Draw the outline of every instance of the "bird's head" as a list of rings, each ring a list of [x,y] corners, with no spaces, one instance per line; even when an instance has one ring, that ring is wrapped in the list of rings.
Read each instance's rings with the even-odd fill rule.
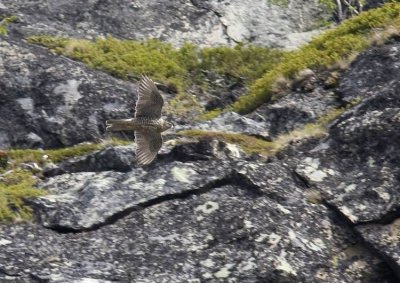
[[[173,124],[167,121],[163,120],[162,119],[161,124],[162,131],[165,131],[173,127]]]

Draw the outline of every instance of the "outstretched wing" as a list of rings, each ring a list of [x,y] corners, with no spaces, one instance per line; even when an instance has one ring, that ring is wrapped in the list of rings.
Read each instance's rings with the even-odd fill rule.
[[[136,157],[136,161],[139,166],[141,166],[149,164],[153,161],[162,145],[162,137],[160,133],[154,130],[150,129],[146,131],[135,131],[136,151],[135,150]]]
[[[142,76],[139,85],[139,90],[138,99],[136,103],[135,117],[147,117],[155,119],[161,118],[161,112],[164,102],[162,97],[153,81],[147,76]]]

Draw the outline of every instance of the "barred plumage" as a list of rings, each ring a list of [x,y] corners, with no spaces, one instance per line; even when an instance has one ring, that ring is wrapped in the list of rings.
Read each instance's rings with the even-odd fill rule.
[[[135,131],[136,149],[136,161],[139,166],[146,165],[153,161],[162,145],[162,141],[161,132],[171,128],[172,125],[168,122],[161,119],[161,112],[164,102],[162,97],[153,81],[146,76],[143,76],[139,84],[139,92],[135,110],[135,117],[130,119],[114,120],[108,120],[106,123],[108,131]]]

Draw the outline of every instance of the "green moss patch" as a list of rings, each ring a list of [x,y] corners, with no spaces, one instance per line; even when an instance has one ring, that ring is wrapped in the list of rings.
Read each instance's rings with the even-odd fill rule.
[[[324,115],[319,118],[314,122],[305,124],[304,126],[296,129],[288,133],[278,136],[273,142],[275,146],[276,152],[284,148],[289,144],[294,141],[306,139],[311,138],[316,138],[326,136],[327,132],[328,125],[335,119],[343,113],[347,108],[346,106],[345,108],[341,108],[333,109],[329,111]],[[350,106],[354,104],[350,104]]]
[[[14,149],[9,151],[9,157],[13,164],[13,166],[23,163],[34,162],[41,166],[50,161],[56,163],[57,163],[72,157],[81,156],[102,148],[104,146],[101,144],[90,144],[88,143],[65,148],[57,149],[44,150],[28,149]],[[48,158],[44,159],[43,156],[48,156]]]
[[[282,134],[272,141],[267,141],[251,136],[242,134],[197,130],[185,130],[178,133],[180,135],[191,137],[202,138],[215,139],[230,143],[236,144],[242,148],[246,153],[256,153],[264,156],[268,156],[272,155],[286,147],[289,144],[294,141],[310,138],[321,137],[327,134],[327,128],[330,123],[344,112],[348,108],[359,102],[356,99],[354,102],[350,103],[348,107],[335,109],[322,116],[314,122],[305,125],[286,134]]]
[[[148,74],[153,78],[165,84],[171,84],[178,90],[182,90],[190,84],[195,82],[203,71],[210,71],[218,74],[242,78],[247,81],[253,80],[274,67],[280,60],[284,53],[278,50],[250,45],[239,44],[233,47],[198,48],[188,42],[179,48],[174,48],[171,44],[152,39],[145,41],[119,40],[110,36],[93,41],[67,38],[60,38],[43,35],[28,37],[29,42],[47,47],[56,52],[81,61],[93,68],[103,70],[122,79],[137,78],[142,74]]]
[[[328,13],[333,13],[336,8],[336,5],[334,1],[330,0],[319,0],[318,2],[321,7],[321,8],[325,9]],[[290,3],[290,1],[288,0],[266,0],[268,3],[279,6],[284,8],[288,8]]]
[[[192,110],[198,113],[200,106],[195,97],[187,94],[187,90],[192,86],[205,90],[209,88],[205,73],[210,73],[243,81],[247,85],[278,64],[284,53],[278,50],[256,46],[239,44],[233,47],[198,48],[188,43],[179,48],[175,48],[170,44],[153,39],[145,41],[119,40],[112,37],[100,38],[94,41],[54,37],[43,35],[39,36],[32,36],[28,38],[29,42],[47,47],[55,52],[83,62],[91,68],[102,70],[122,79],[138,79],[142,73],[151,76],[154,80],[169,86],[169,89],[175,90],[179,93],[174,100],[168,102],[167,111],[179,114]]]
[[[12,16],[4,18],[0,21],[0,35],[7,35],[8,31],[8,28],[7,28],[10,23],[15,22],[18,18],[15,16]]]
[[[33,175],[29,172],[21,170],[15,170],[11,172],[0,174],[0,221],[2,222],[23,221],[30,220],[32,216],[31,208],[25,203],[24,199],[40,196],[45,194],[45,192],[34,187],[36,183],[36,180]]]
[[[0,222],[25,221],[30,220],[32,216],[31,209],[26,203],[24,199],[45,195],[46,192],[35,187],[37,181],[42,173],[38,170],[24,170],[22,164],[25,163],[35,163],[42,167],[50,162],[57,163],[70,158],[84,155],[100,149],[106,146],[106,144],[91,144],[87,143],[65,148],[48,150],[26,149],[14,149],[7,151],[0,151],[0,157],[1,161],[8,159],[8,164],[2,162],[0,169]],[[124,141],[114,139],[109,142],[114,145],[127,144]]]
[[[389,3],[380,8],[361,13],[360,15],[345,21],[340,25],[334,29],[328,31],[321,35],[316,37],[308,44],[296,51],[286,54],[281,62],[274,68],[266,73],[252,84],[248,94],[239,98],[228,110],[232,110],[242,114],[251,112],[263,103],[276,99],[278,97],[274,89],[274,84],[278,78],[284,77],[292,80],[298,72],[307,68],[320,71],[342,60],[348,60],[353,57],[357,53],[364,50],[373,43],[373,35],[380,32],[379,29],[383,29],[393,26],[397,29],[400,27],[400,4],[396,3]]]
[[[42,45],[51,49],[56,52],[81,61],[92,68],[102,70],[122,79],[137,78],[142,74],[150,75],[153,79],[161,82],[167,85],[172,84],[177,90],[182,90],[185,85],[185,78],[191,66],[197,64],[197,60],[194,47],[190,45],[185,45],[179,50],[174,48],[171,44],[163,43],[157,40],[140,41],[126,40],[119,40],[112,37],[100,38],[94,41],[65,38],[60,38],[43,35],[44,36],[32,36],[28,38],[29,42]]]
[[[218,132],[199,130],[187,130],[177,133],[180,135],[191,137],[214,139],[220,140],[225,142],[239,145],[245,152],[250,153],[269,154],[274,148],[274,143],[270,142],[247,135],[243,134],[230,133]]]
[[[199,60],[200,64],[196,67],[199,70],[205,70],[212,71],[218,74],[231,76],[232,77],[242,78],[247,82],[251,82],[258,78],[266,72],[271,70],[281,61],[282,57],[285,53],[277,49],[272,49],[258,46],[238,44],[234,47],[227,47],[225,46],[209,48],[204,48],[199,51]]]

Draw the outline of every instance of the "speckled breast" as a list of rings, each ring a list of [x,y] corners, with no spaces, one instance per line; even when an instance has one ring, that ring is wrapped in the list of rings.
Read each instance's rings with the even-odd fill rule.
[[[150,128],[153,128],[161,132],[162,130],[161,120],[159,119],[153,119],[145,117],[137,117],[133,119],[133,124],[134,124],[136,129],[139,130],[146,130]]]

